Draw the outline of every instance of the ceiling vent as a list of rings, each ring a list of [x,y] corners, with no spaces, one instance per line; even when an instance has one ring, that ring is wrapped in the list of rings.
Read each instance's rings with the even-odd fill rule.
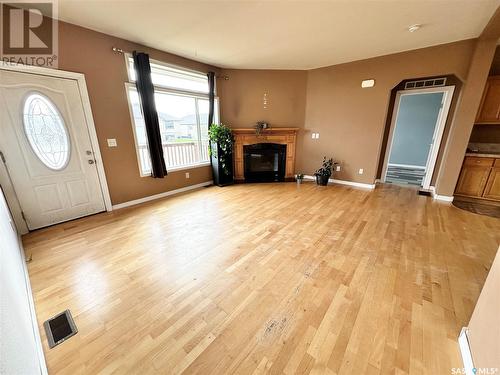
[[[446,78],[442,77],[444,78],[438,78],[421,80],[409,81],[405,83],[405,87],[404,88],[405,90],[410,89],[416,89],[434,87],[445,86],[446,84]]]

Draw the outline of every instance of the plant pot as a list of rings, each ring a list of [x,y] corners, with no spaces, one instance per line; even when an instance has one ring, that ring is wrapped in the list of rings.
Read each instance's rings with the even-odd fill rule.
[[[329,175],[316,175],[316,181],[317,185],[323,186],[327,186],[328,182],[328,181],[330,177]]]
[[[230,166],[229,174],[227,173],[222,166],[219,156],[223,154],[218,144],[214,142],[211,142],[211,161],[213,176],[214,184],[219,186],[223,186],[230,185],[234,183],[233,172],[233,157],[231,152],[227,157],[227,161]]]

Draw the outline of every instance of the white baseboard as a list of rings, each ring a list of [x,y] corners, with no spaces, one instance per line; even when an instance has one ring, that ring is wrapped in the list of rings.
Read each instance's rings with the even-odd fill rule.
[[[375,184],[369,184],[356,182],[343,180],[333,179],[329,178],[329,183],[334,183],[351,186],[368,189],[373,189],[375,188]],[[315,180],[315,176],[308,175],[304,175],[304,179],[311,180]]]
[[[458,338],[459,347],[464,367],[465,373],[467,375],[475,375],[475,367],[473,361],[472,354],[470,349],[469,342],[467,335],[468,329],[465,327],[463,327]]]
[[[431,191],[431,196],[432,194],[433,199],[440,201],[447,202],[451,202],[454,200],[454,196],[450,196],[440,195],[436,194],[436,190],[434,186],[430,186],[429,190]]]
[[[119,204],[113,205],[113,210],[119,209],[139,204],[158,199],[173,195],[184,192],[200,188],[206,186],[212,185],[214,181],[207,181],[205,182],[188,186],[181,188],[149,196],[130,201],[124,202]]]

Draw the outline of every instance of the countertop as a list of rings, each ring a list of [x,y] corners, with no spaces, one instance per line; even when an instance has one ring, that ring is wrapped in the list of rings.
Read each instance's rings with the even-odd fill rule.
[[[496,158],[500,158],[500,153],[480,153],[472,152],[468,152],[464,155],[468,156],[481,157]]]

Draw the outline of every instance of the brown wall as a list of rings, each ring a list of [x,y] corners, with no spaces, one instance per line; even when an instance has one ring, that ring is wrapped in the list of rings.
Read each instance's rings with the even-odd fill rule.
[[[453,74],[464,81],[476,40],[469,40],[459,42],[307,71],[239,70],[227,70],[222,73],[229,75],[229,80],[218,80],[221,97],[221,112],[222,120],[234,127],[248,127],[260,120],[266,120],[273,126],[296,126],[300,128],[297,150],[297,170],[310,175],[319,165],[324,154],[331,156],[342,163],[343,170],[335,176],[340,179],[368,183],[375,181],[391,90],[404,79]],[[361,80],[371,78],[376,80],[375,88],[361,89]],[[263,110],[262,99],[264,92],[268,92],[269,101],[268,110]],[[320,140],[311,139],[311,132],[320,132]],[[365,170],[363,176],[356,173],[361,167]]]
[[[493,39],[479,39],[475,45],[467,75],[467,80],[462,91],[459,104],[455,112],[453,124],[450,134],[449,141],[445,149],[441,168],[438,176],[437,193],[441,195],[449,196],[453,195],[461,168],[464,156],[470,137],[491,64],[495,50],[498,36]]]
[[[235,128],[242,127],[253,127],[257,121],[267,121],[271,126],[280,127],[303,127],[305,112],[307,71],[257,70],[223,70],[221,74],[227,76],[229,80],[218,79],[217,84],[218,92],[221,97],[221,116],[223,122]],[[264,109],[263,102],[264,93],[267,93],[268,102],[267,109]]]
[[[129,110],[124,83],[128,80],[124,56],[111,50],[114,46],[130,52],[134,50],[146,52],[154,59],[202,71],[217,70],[213,67],[117,38],[67,23],[59,22],[59,69],[85,74],[97,133],[112,201],[115,204],[207,181],[212,179],[210,167],[202,167],[190,170],[190,179],[185,179],[185,171],[171,172],[165,179],[154,179],[150,177],[140,177]],[[118,148],[107,148],[106,138],[117,138]]]
[[[299,168],[308,173],[316,168],[323,155],[332,156],[342,163],[343,169],[335,178],[371,184],[376,179],[378,161],[382,145],[386,117],[392,88],[405,79],[452,74],[463,80],[466,76],[475,41],[468,40],[459,42],[353,62],[309,71],[308,80],[306,115],[304,135],[298,151]],[[375,87],[364,89],[360,87],[363,79],[376,79]],[[310,139],[309,132],[320,132],[320,140]],[[363,175],[357,174],[360,168],[364,169]]]

